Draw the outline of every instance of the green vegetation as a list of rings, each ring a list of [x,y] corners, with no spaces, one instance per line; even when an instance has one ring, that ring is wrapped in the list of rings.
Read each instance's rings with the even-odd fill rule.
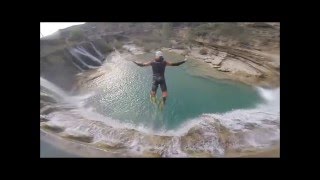
[[[75,26],[62,30],[61,31],[61,38],[57,39],[44,40],[40,40],[42,48],[41,51],[41,55],[46,54],[55,50],[54,46],[64,47],[65,42],[68,42],[68,46],[72,46],[72,45],[87,39],[90,39],[95,42],[100,50],[104,53],[112,51],[113,47],[120,50],[126,38],[122,39],[112,35],[114,33],[122,32],[121,37],[129,37],[136,45],[143,47],[147,51],[156,50],[163,47],[180,49],[185,50],[189,44],[193,44],[195,40],[203,39],[206,42],[214,44],[221,44],[228,46],[238,45],[244,47],[249,47],[263,45],[270,46],[279,41],[279,33],[276,26],[271,23],[265,23],[261,22],[253,23],[195,23],[176,22],[172,23],[86,23],[83,25]],[[101,37],[107,37],[102,40]],[[44,48],[48,47],[49,51]]]
[[[114,41],[113,39],[112,46],[113,47],[117,49],[121,49],[123,45],[123,43],[122,42],[115,39]]]
[[[196,37],[200,37],[208,39],[212,41],[219,39],[223,39],[222,40],[226,39],[241,42],[249,41],[250,40],[250,36],[252,36],[252,31],[249,29],[236,23],[208,23],[200,25],[197,27],[190,30],[188,39],[193,41]]]
[[[114,47],[116,49],[121,49],[123,45],[123,43],[122,42],[115,39],[114,40],[110,42],[106,42],[106,41],[102,39],[98,39],[94,41],[95,46],[103,53],[107,53],[113,51]]]
[[[257,23],[250,24],[249,27],[264,28],[273,28],[273,26],[269,24],[262,22],[255,22]]]
[[[150,52],[151,50],[155,50],[164,47],[171,47],[170,38],[172,35],[172,26],[168,25],[163,25],[163,28],[161,29],[156,29],[148,33],[147,33],[143,36],[138,36],[134,39],[134,43],[138,45],[139,46],[144,47],[145,51]]]
[[[172,37],[173,35],[173,26],[172,24],[174,23],[163,23],[162,28],[162,33],[161,31],[163,39],[168,39]]]
[[[205,40],[210,43],[216,43],[218,42],[223,43],[228,46],[233,45],[242,45],[247,47],[263,43],[264,45],[268,45],[268,43],[273,43],[279,41],[279,31],[273,25],[266,23],[260,22],[255,23],[204,23],[200,25],[194,26],[190,30],[187,37],[186,41],[191,43],[198,38],[201,38]]]
[[[113,50],[112,46],[108,44],[102,39],[98,39],[94,41],[95,46],[103,53],[111,52]]]
[[[207,55],[208,54],[208,50],[204,48],[200,49],[199,53],[202,55]]]
[[[185,56],[187,55],[191,52],[189,50],[184,50],[182,54],[180,55]]]
[[[70,36],[70,40],[73,41],[81,41],[85,39],[85,36],[83,32],[79,30],[74,30],[76,31],[72,31]]]
[[[144,50],[147,52],[151,52],[149,51],[160,49],[162,46],[160,44],[153,42],[145,44],[144,45]]]

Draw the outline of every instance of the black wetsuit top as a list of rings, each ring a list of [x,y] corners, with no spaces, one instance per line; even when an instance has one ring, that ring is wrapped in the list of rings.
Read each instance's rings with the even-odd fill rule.
[[[152,87],[152,91],[156,91],[158,87],[159,84],[160,86],[162,91],[167,91],[167,89],[164,75],[166,66],[166,61],[161,57],[159,61],[156,61],[156,60],[152,62],[151,63],[153,74]]]
[[[157,60],[152,61],[150,64],[152,67],[153,73],[152,90],[154,92],[156,92],[157,89],[159,84],[160,84],[162,92],[163,91],[167,91],[167,89],[164,75],[165,71],[165,66],[166,68],[167,62],[162,58],[164,57],[160,57],[160,60],[156,61]],[[186,61],[187,60],[179,62],[171,63],[170,62],[170,66],[178,66],[186,62]],[[141,67],[142,67],[146,65],[142,63],[138,63],[134,61],[132,61],[136,64]]]
[[[153,76],[160,76],[164,77],[164,74],[166,65],[166,61],[162,60],[164,59],[162,58],[158,61],[156,61],[156,60],[152,62],[151,63],[153,74]]]

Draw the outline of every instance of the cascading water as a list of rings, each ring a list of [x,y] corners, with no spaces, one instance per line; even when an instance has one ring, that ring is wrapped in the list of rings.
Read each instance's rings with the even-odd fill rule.
[[[64,98],[68,97],[67,93],[66,93],[61,89],[52,83],[45,79],[41,77],[40,78],[40,88],[41,92],[47,93],[51,95],[52,95],[58,99],[66,99]]]
[[[149,90],[146,90],[139,95],[140,91],[149,87],[146,69],[137,69],[131,62],[120,60],[127,57],[117,52],[110,56],[111,60],[108,62],[112,69],[109,75],[102,78],[106,79],[95,79],[100,86],[94,94],[74,96],[69,95],[45,79],[41,78],[41,86],[52,91],[48,92],[56,94],[63,98],[62,103],[72,104],[76,107],[70,110],[58,111],[47,114],[45,118],[50,119],[46,126],[56,126],[63,127],[64,131],[60,132],[61,136],[73,138],[83,137],[79,141],[85,140],[89,146],[106,148],[110,151],[120,152],[124,151],[144,156],[151,152],[163,157],[184,157],[192,156],[196,153],[208,154],[210,156],[225,156],[229,150],[258,149],[265,149],[279,145],[280,137],[280,89],[269,90],[261,88],[254,89],[263,101],[257,101],[254,107],[236,108],[244,105],[236,101],[250,102],[245,98],[254,95],[246,92],[251,90],[240,86],[235,88],[241,97],[233,96],[234,92],[231,86],[222,84],[213,84],[213,87],[208,86],[209,82],[204,83],[199,79],[194,79],[181,72],[168,70],[171,79],[168,83],[170,88],[171,96],[168,101],[173,105],[167,116],[175,116],[181,118],[179,108],[187,110],[186,115],[198,112],[197,116],[183,119],[181,123],[170,128],[166,127],[156,129],[143,121],[139,123],[123,119],[128,116],[120,116],[117,112],[125,114],[131,114],[131,118],[135,117],[134,113],[140,108],[143,116],[154,110],[149,109],[143,105],[150,102],[145,97]],[[187,90],[188,83],[184,84],[184,79],[196,86],[188,88],[194,93],[199,95],[196,99],[179,89],[174,90],[176,78],[180,88]],[[230,108],[225,112],[200,113],[211,109],[205,106],[210,106],[223,110]],[[212,98],[212,105],[206,100],[211,98],[208,93],[219,93],[219,96]],[[220,108],[216,102],[231,105]],[[205,100],[205,105],[197,104]],[[105,109],[99,110],[101,103]],[[191,104],[185,100],[190,97]],[[199,108],[197,111],[187,108]],[[194,107],[185,106],[189,104]],[[201,95],[205,96],[202,100]]]
[[[92,48],[92,52],[95,52],[92,54],[89,52],[81,45],[69,49],[69,53],[71,54],[73,58],[72,61],[76,66],[76,67],[82,71],[85,70],[91,69],[95,69],[100,66],[101,66],[104,59],[103,55],[96,49],[93,43],[88,43],[90,44],[89,48]]]
[[[73,96],[67,93],[63,90],[51,82],[42,77],[40,77],[40,87],[41,91],[49,95],[51,95],[60,103],[66,103],[72,105],[73,105],[76,107],[84,107],[86,101],[89,97],[93,96],[95,92],[93,91],[90,93],[79,95]]]
[[[79,66],[81,70],[85,70],[98,68],[96,67],[98,66],[93,66],[86,63],[87,62],[83,60],[81,56],[78,52],[77,49],[73,48],[71,49],[69,49],[70,54],[73,56],[73,60],[72,58],[73,63],[77,65],[78,68]]]
[[[91,42],[90,43],[90,44],[92,48],[96,54],[97,56],[101,61],[102,62],[105,58],[100,52],[100,51],[96,49],[95,45]]]
[[[88,57],[91,61],[86,61],[89,63],[91,63],[95,66],[100,66],[102,64],[100,60],[94,56],[92,55],[88,52],[82,47],[79,47],[74,50],[85,57]],[[84,59],[87,60],[86,58]]]

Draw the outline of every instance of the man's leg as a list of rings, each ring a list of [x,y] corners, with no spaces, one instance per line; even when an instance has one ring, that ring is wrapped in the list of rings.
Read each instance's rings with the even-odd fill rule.
[[[165,104],[168,94],[165,79],[160,85],[162,92],[162,98],[163,104]]]
[[[164,104],[165,104],[168,94],[167,91],[163,91],[162,94],[162,96]]]
[[[151,91],[150,94],[153,98],[156,94],[156,91]]]
[[[151,91],[150,95],[150,99],[152,103],[156,103],[156,92],[152,91]]]
[[[153,103],[157,102],[156,101],[156,94],[158,86],[158,85],[153,79],[152,85],[152,89],[150,93],[150,98]]]

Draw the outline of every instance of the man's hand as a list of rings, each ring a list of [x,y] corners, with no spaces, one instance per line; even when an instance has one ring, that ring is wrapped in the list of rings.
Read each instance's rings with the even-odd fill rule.
[[[139,63],[135,61],[132,62],[141,67],[144,65],[141,63]]]
[[[132,62],[141,67],[143,65],[135,61],[132,61]]]
[[[132,62],[141,67],[146,66],[152,65],[151,64],[151,62],[143,63],[138,62],[134,61],[132,61]]]

